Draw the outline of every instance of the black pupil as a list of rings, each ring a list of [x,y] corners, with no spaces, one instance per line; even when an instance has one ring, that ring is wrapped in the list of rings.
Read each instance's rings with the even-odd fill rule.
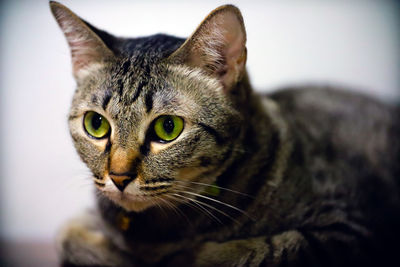
[[[169,134],[171,134],[173,132],[174,128],[174,123],[172,119],[172,118],[169,117],[165,119],[163,123],[163,127],[165,131]]]
[[[102,123],[102,117],[98,114],[94,114],[96,115],[93,115],[91,122],[93,129],[98,130],[100,127]]]

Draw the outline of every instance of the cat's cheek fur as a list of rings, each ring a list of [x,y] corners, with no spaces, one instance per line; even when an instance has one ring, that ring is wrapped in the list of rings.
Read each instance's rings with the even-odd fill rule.
[[[203,174],[210,170],[210,168],[202,167],[185,167],[187,168],[182,168],[178,170],[178,174],[177,176],[179,180],[188,181],[194,181]]]
[[[78,84],[81,83],[91,75],[95,74],[93,73],[98,73],[100,70],[104,68],[104,64],[100,63],[93,63],[89,65],[88,65],[77,70],[74,74],[76,80]]]

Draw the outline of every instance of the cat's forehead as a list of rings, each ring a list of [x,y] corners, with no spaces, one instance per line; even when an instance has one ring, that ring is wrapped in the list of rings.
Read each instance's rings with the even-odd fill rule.
[[[204,91],[209,84],[202,85],[204,79],[209,82],[210,78],[202,79],[198,73],[191,71],[190,73],[185,69],[172,69],[166,62],[167,57],[182,44],[183,39],[173,37],[165,35],[155,35],[153,36],[125,40],[119,47],[121,54],[110,62],[107,62],[98,72],[93,74],[86,83],[81,85],[78,89],[80,97],[75,99],[86,101],[110,113],[111,116],[118,117],[122,114],[132,116],[141,116],[144,111],[163,112],[167,113],[186,106],[196,104],[201,102],[194,100],[203,93],[208,94]],[[180,105],[179,100],[182,100],[186,105]],[[195,87],[201,87],[202,93]]]
[[[136,53],[119,57],[105,65],[90,77],[86,83],[81,85],[75,98],[78,102],[73,105],[71,114],[86,112],[79,107],[85,106],[86,111],[93,110],[106,116],[116,126],[119,131],[125,131],[124,137],[128,138],[128,133],[134,133],[138,130],[147,127],[157,117],[163,115],[173,115],[195,121],[199,120],[200,115],[208,117],[211,111],[215,112],[225,106],[226,99],[222,93],[221,85],[217,80],[213,79],[196,69],[167,64],[164,59],[157,56],[153,56],[151,50],[144,53]]]
[[[199,94],[194,92],[193,81],[191,86],[185,85],[188,81],[184,74],[179,77],[164,64],[159,62],[152,62],[147,59],[128,58],[102,71],[99,78],[93,83],[89,83],[92,88],[89,88],[86,99],[102,109],[111,117],[117,119],[128,116],[140,121],[144,117],[168,114],[191,115],[197,108],[199,103],[196,99]]]
[[[114,58],[112,62],[108,62],[103,69],[94,77],[97,81],[92,82],[91,85],[96,84],[95,88],[89,88],[95,94],[105,94],[106,103],[110,99],[110,95],[117,94],[123,99],[126,104],[134,102],[140,97],[143,90],[162,88],[166,86],[165,82],[167,74],[165,64],[161,64],[183,41],[182,39],[160,34],[152,36],[122,40],[118,48],[120,55]]]
[[[131,57],[127,58],[121,59],[112,65],[110,70],[106,72],[105,82],[101,89],[102,90],[112,90],[112,93],[116,94],[127,104],[134,103],[138,98],[142,96],[142,92],[165,87],[166,85],[165,80],[166,76],[165,69],[162,65],[149,58],[141,57]]]

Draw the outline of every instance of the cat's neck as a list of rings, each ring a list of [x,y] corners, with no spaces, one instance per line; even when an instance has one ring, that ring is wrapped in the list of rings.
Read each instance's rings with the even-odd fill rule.
[[[267,98],[262,97],[252,90],[248,83],[248,95],[245,101],[242,113],[245,118],[245,123],[242,131],[240,144],[237,149],[239,152],[232,163],[218,179],[218,185],[250,195],[250,198],[243,198],[238,195],[234,196],[232,194],[220,197],[227,201],[244,210],[257,198],[260,191],[266,187],[275,188],[281,183],[283,174],[286,168],[288,158],[293,149],[289,139],[287,126],[285,121],[280,114],[279,106],[273,101]]]

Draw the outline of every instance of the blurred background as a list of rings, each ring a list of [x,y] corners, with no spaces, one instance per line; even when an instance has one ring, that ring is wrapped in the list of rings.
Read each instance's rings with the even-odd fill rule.
[[[104,1],[65,0],[61,2],[95,26],[120,36],[141,36],[162,32],[183,37],[189,36],[208,13],[219,5],[230,3],[237,5],[242,11],[248,35],[248,70],[254,86],[258,91],[271,91],[287,85],[306,84],[321,84],[338,85],[369,94],[389,102],[398,102],[400,98],[400,4],[396,1],[355,0],[241,1],[212,0],[194,1]],[[75,153],[67,128],[67,115],[75,84],[71,74],[69,50],[63,36],[49,10],[48,1],[3,1],[0,5],[0,173],[0,240],[4,242],[52,242],[57,229],[68,218],[82,210],[93,205],[93,188],[89,173]]]

